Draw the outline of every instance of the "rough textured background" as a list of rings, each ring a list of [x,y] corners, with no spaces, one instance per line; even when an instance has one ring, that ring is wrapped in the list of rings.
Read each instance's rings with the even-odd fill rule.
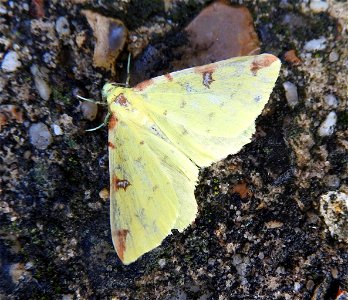
[[[116,75],[93,67],[93,33],[81,11],[88,8],[102,15],[122,20],[129,31],[128,49],[138,57],[133,61],[132,83],[173,70],[183,56],[187,60],[188,38],[182,31],[210,1],[105,1],[70,0],[61,1],[0,1],[0,50],[2,61],[0,80],[0,175],[0,299],[105,299],[114,296],[119,299],[336,299],[338,294],[348,290],[347,243],[331,235],[320,211],[320,198],[330,190],[348,194],[348,144],[347,79],[348,63],[347,2],[330,0],[327,5],[313,1],[230,1],[245,5],[251,12],[263,52],[273,53],[283,60],[282,71],[269,103],[257,122],[257,131],[251,143],[245,146],[241,152],[203,170],[196,191],[200,211],[195,223],[182,234],[175,232],[159,247],[130,266],[122,266],[113,249],[109,227],[109,204],[104,195],[108,184],[107,131],[103,129],[92,133],[84,131],[101,123],[106,109],[79,103],[75,93],[100,100],[100,89],[107,79],[123,82],[128,51],[124,49],[116,62]],[[332,128],[325,129],[324,125],[332,121]],[[313,44],[307,43],[314,39],[322,39]]]

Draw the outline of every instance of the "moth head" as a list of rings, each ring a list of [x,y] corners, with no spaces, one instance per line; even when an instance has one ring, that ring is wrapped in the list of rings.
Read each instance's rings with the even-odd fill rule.
[[[126,88],[118,86],[114,84],[110,83],[106,83],[103,88],[102,91],[102,96],[105,101],[110,105],[113,103],[119,104],[121,105],[126,104],[125,98],[124,94],[126,90]]]
[[[108,95],[110,95],[113,89],[115,89],[115,86],[114,85],[110,83],[107,83],[103,86],[102,91],[102,95],[103,99],[107,99]]]

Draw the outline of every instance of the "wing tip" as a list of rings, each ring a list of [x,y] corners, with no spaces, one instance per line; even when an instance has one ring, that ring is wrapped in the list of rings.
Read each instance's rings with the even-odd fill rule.
[[[126,241],[129,230],[125,229],[114,229],[116,230],[112,230],[112,237],[114,246],[117,253],[119,257],[123,264],[128,264],[131,262],[127,262],[124,257],[124,256],[126,249]]]

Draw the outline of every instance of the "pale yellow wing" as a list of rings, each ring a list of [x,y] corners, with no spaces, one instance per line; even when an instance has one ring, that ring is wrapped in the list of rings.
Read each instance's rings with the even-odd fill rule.
[[[268,100],[278,76],[280,67],[280,60],[271,54],[264,54],[258,56],[238,57],[199,67],[191,68],[157,77],[141,83],[130,90],[125,91],[125,95],[134,99],[134,94],[140,97],[144,109],[174,145],[200,166],[206,166],[231,154],[238,152],[250,139],[255,130],[255,120],[261,112]]]
[[[143,123],[139,124],[133,117],[134,111],[117,110],[117,116],[113,116],[109,124],[109,155],[110,177],[110,207],[111,227],[113,243],[119,257],[124,264],[129,264],[145,253],[160,245],[164,238],[170,234],[172,229],[176,228],[183,231],[195,218],[197,211],[197,206],[194,196],[194,190],[198,175],[198,168],[190,160],[159,133],[159,129],[144,115],[142,117]]]
[[[158,246],[174,227],[182,231],[194,220],[197,210],[194,193],[198,170],[196,165],[205,166],[230,154],[236,153],[244,145],[249,142],[254,130],[254,123],[268,99],[279,73],[280,61],[273,55],[266,54],[258,56],[235,58],[200,67],[183,70],[155,78],[144,82],[131,89],[106,84],[103,89],[103,94],[107,99],[113,117],[109,124],[110,168],[111,188],[111,226],[114,245],[121,260],[126,264],[130,263],[146,252]]]

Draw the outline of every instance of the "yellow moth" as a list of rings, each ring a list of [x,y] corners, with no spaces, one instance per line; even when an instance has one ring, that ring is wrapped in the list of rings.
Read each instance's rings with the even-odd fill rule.
[[[132,88],[118,87],[108,83],[103,88],[102,94],[107,100],[111,117],[109,123],[109,141],[110,199],[110,218],[113,243],[119,257],[124,264],[132,263],[145,253],[160,245],[164,238],[170,234],[172,229],[182,231],[194,221],[197,213],[197,206],[194,194],[199,169],[224,158],[229,154],[237,153],[243,146],[249,142],[255,130],[255,120],[267,102],[279,73],[280,63],[278,58],[270,54],[233,58],[202,66],[186,69],[150,79],[139,84]]]

